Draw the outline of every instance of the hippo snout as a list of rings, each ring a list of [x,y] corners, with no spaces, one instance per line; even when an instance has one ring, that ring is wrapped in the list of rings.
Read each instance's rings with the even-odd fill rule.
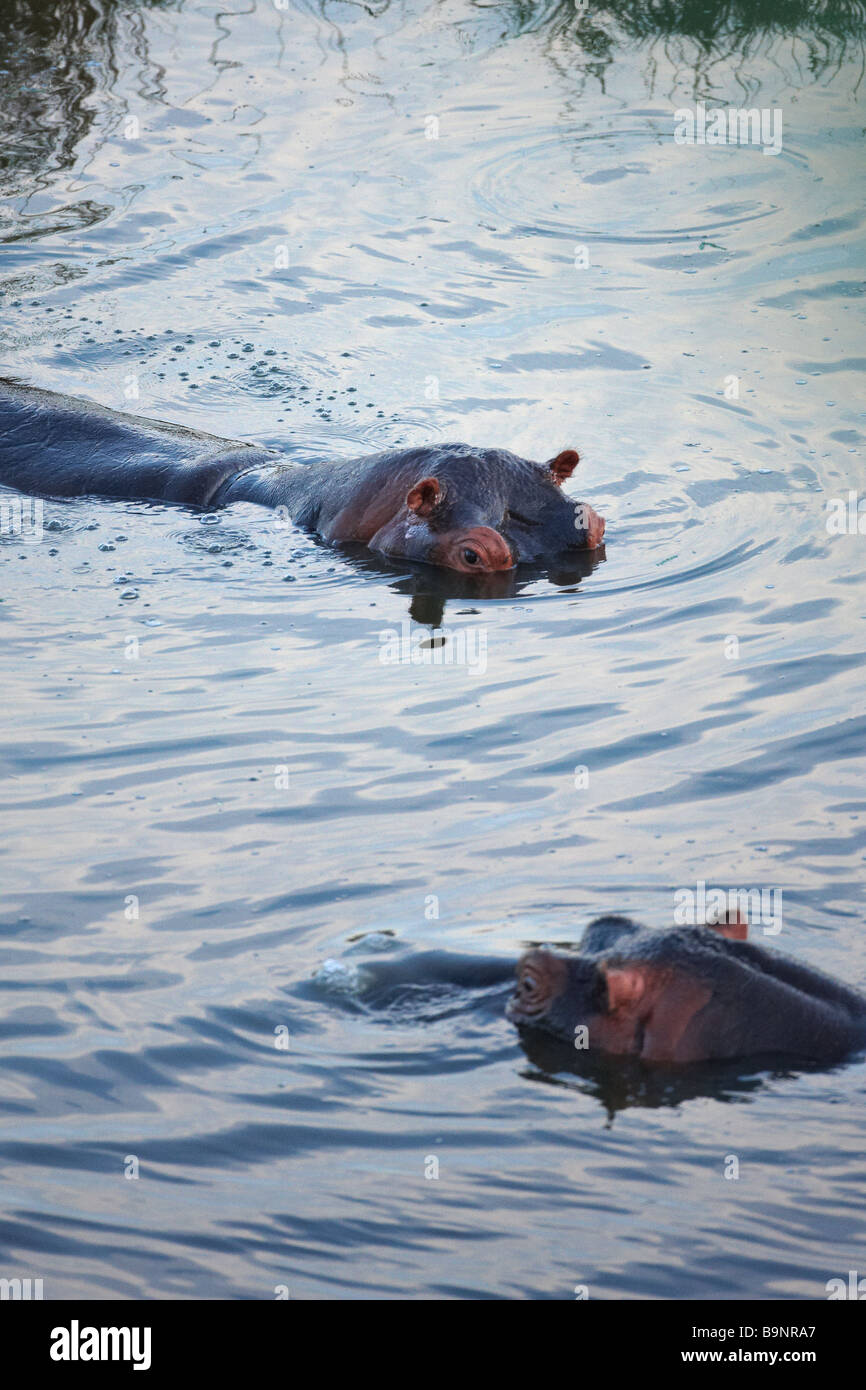
[[[516,985],[513,993],[506,1006],[506,1014],[511,1021],[517,1024],[538,1024],[548,1013],[555,1000],[564,993],[567,981],[567,965],[561,958],[544,949],[536,949],[525,954],[518,964]]]
[[[596,549],[602,544],[606,524],[605,519],[597,513],[588,505],[584,503],[584,509],[586,536],[586,545],[588,549]]]

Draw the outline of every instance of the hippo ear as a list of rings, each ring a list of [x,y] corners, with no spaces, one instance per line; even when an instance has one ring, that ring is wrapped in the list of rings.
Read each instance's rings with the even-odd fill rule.
[[[716,933],[732,940],[739,940],[744,941],[748,939],[749,922],[747,918],[736,909],[726,913],[720,922],[708,922],[707,926]]]
[[[560,485],[569,478],[579,463],[579,454],[573,448],[561,452],[546,465],[556,483]]]
[[[605,964],[601,966],[607,983],[608,1003],[609,1013],[622,1009],[627,1010],[636,1006],[644,995],[646,982],[642,969],[636,965],[610,966]]]
[[[441,499],[442,491],[439,481],[433,476],[422,479],[409,492],[406,499],[406,504],[410,510],[423,517],[430,516]]]

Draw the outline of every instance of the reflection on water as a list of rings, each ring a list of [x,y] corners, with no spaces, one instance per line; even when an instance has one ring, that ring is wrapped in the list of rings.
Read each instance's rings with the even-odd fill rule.
[[[556,1086],[579,1087],[603,1106],[611,1123],[618,1112],[634,1107],[677,1107],[687,1102],[710,1097],[722,1104],[755,1095],[765,1083],[765,1071],[772,1083],[784,1083],[803,1073],[818,1069],[806,1062],[796,1067],[789,1062],[783,1066],[774,1058],[755,1058],[746,1063],[692,1064],[678,1068],[649,1066],[635,1059],[593,1059],[554,1039],[526,1031],[521,1036],[521,1042],[529,1060],[537,1070],[524,1072],[527,1079]],[[571,1081],[569,1077],[580,1078],[579,1082]]]
[[[541,37],[546,58],[566,77],[584,73],[600,80],[622,45],[640,43],[648,75],[658,66],[692,71],[694,91],[715,89],[714,67],[734,72],[745,100],[756,83],[749,68],[766,57],[778,63],[781,43],[804,83],[839,71],[846,61],[862,64],[866,8],[859,0],[815,6],[800,0],[719,0],[693,0],[689,3],[607,3],[589,8],[578,0],[561,0],[557,3],[474,2],[454,25],[461,45],[501,43],[529,34]],[[156,0],[134,5],[118,0],[83,0],[52,4],[45,0],[10,0],[0,17],[0,67],[3,71],[5,131],[0,147],[0,166],[7,195],[45,186],[51,175],[74,166],[96,124],[99,142],[109,141],[130,120],[133,103],[120,89],[124,68],[135,68],[135,94],[156,103],[167,101],[163,66],[151,53],[146,12],[174,11],[175,6]],[[276,7],[283,24],[295,10],[317,14],[336,49],[346,55],[350,46],[340,20],[351,29],[354,9],[380,20],[393,8],[388,2],[355,7],[319,0],[314,4]],[[70,230],[100,219],[110,210],[77,204],[53,230]],[[204,58],[219,71],[233,63],[219,52],[222,40],[237,37],[214,16],[213,46]],[[41,228],[24,226],[7,238],[38,235]],[[99,104],[99,93],[111,93],[110,104]]]
[[[649,62],[656,60],[652,50],[674,67],[691,69],[697,81],[711,81],[713,69],[730,65],[747,91],[750,82],[749,65],[782,45],[806,80],[836,69],[851,55],[856,62],[861,58],[864,29],[864,5],[858,0],[816,6],[801,0],[684,0],[681,4],[665,0],[594,4],[590,7],[575,0],[546,4],[477,5],[482,12],[489,8],[508,13],[510,33],[541,32],[550,41],[549,55],[556,61],[558,49],[580,48],[595,60],[593,75],[602,76],[606,65],[615,59],[617,48],[628,41],[645,45]]]
[[[440,627],[448,599],[488,601],[515,597],[545,578],[552,586],[572,592],[606,560],[606,551],[603,545],[592,551],[573,551],[553,558],[548,568],[524,565],[515,570],[477,575],[465,574],[415,562],[389,559],[371,552],[361,545],[345,543],[338,547],[338,551],[356,571],[390,579],[393,592],[411,595],[410,613],[416,622],[434,627]]]
[[[46,1297],[265,1297],[286,1282],[294,1296],[570,1297],[578,1279],[597,1297],[813,1298],[863,1254],[862,1062],[825,1072],[651,1074],[609,1064],[587,1071],[516,1034],[502,1014],[499,985],[403,999],[397,1011],[350,1008],[314,983],[326,960],[349,963],[376,949],[515,959],[527,939],[567,942],[599,911],[627,911],[659,928],[671,924],[674,891],[703,881],[784,892],[782,949],[864,986],[863,537],[826,531],[827,500],[863,494],[862,5],[354,3],[41,4],[13,0],[0,14],[3,84],[0,365],[30,381],[143,414],[272,445],[300,462],[419,442],[459,438],[540,459],[577,446],[584,461],[568,488],[607,516],[606,549],[566,567],[474,581],[325,546],[249,504],[210,517],[141,503],[46,502],[41,541],[0,533],[3,729],[0,1154],[6,1190],[0,1275],[45,1277]],[[695,102],[783,110],[783,150],[676,145],[673,112]],[[721,1180],[728,1153],[742,1158],[740,1182]],[[122,1177],[132,1151],[143,1178]]]

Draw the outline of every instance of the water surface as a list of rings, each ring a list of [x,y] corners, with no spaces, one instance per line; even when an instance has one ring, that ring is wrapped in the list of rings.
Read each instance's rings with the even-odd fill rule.
[[[213,516],[136,503],[46,502],[42,540],[0,535],[3,705],[0,1274],[44,1277],[46,1297],[270,1298],[571,1297],[577,1284],[597,1298],[823,1298],[827,1279],[864,1266],[862,1062],[830,1071],[653,1082],[578,1076],[525,1053],[494,999],[435,995],[398,1009],[364,1009],[313,979],[325,961],[432,948],[516,956],[525,941],[573,942],[594,913],[617,910],[669,927],[676,889],[702,882],[783,892],[785,928],[772,944],[864,987],[864,536],[827,534],[827,500],[863,492],[863,6],[706,4],[660,18],[654,7],[406,3],[18,4],[0,22],[4,92],[0,363],[29,381],[117,407],[275,446],[302,461],[450,437],[543,458],[576,446],[584,459],[569,488],[609,518],[604,561],[583,574],[536,576],[501,594],[459,591],[357,554],[339,555],[247,504]],[[698,102],[782,110],[783,148],[677,145],[673,111]],[[474,662],[383,661],[383,634],[435,643],[437,623]]]

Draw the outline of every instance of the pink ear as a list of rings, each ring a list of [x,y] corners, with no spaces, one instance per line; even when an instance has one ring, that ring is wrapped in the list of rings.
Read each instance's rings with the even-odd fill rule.
[[[559,485],[571,475],[579,463],[579,455],[576,450],[568,449],[561,452],[549,462],[547,466],[555,482]]]
[[[723,921],[715,923],[708,922],[707,926],[717,933],[731,940],[748,940],[748,919],[740,914],[739,910],[727,913]]]
[[[601,965],[607,984],[609,1007],[610,1012],[623,1008],[628,1008],[637,1004],[643,996],[646,984],[643,972],[639,967],[631,966],[609,967]]]
[[[429,516],[439,502],[441,495],[441,487],[436,477],[428,477],[423,479],[412,488],[406,497],[406,503],[410,510],[421,516]]]

